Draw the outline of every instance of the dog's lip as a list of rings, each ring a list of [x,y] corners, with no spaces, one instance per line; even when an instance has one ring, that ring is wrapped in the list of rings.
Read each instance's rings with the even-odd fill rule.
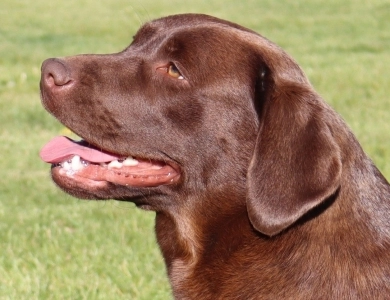
[[[52,173],[56,173],[61,177],[65,177],[74,181],[88,189],[88,187],[105,187],[106,182],[131,188],[137,187],[138,188],[156,187],[164,185],[170,185],[178,182],[181,175],[168,165],[166,165],[157,170],[151,170],[147,168],[141,169],[128,168],[118,169],[115,168],[109,169],[100,165],[90,164],[77,170],[69,169],[65,169],[61,164],[52,165]]]
[[[134,158],[130,156],[115,154],[101,150],[84,140],[77,142],[63,136],[52,139],[49,143],[44,146],[40,152],[41,159],[46,162],[52,164],[52,172],[55,172],[62,176],[70,177],[79,182],[85,181],[85,185],[88,186],[90,181],[101,182],[108,182],[120,185],[136,187],[151,187],[176,183],[180,177],[180,171],[176,163],[166,161],[161,159],[143,158]]]

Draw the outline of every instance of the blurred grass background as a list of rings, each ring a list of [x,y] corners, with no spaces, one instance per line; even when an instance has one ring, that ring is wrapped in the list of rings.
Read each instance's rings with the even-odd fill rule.
[[[41,108],[38,88],[41,62],[46,58],[84,53],[101,53],[118,52],[127,46],[139,26],[146,21],[169,14],[188,12],[202,12],[239,23],[261,33],[281,46],[299,62],[320,94],[344,117],[361,142],[363,147],[387,178],[390,178],[390,3],[382,0],[273,1],[269,0],[228,1],[224,0],[202,0],[195,2],[171,0],[78,0],[56,1],[2,0],[0,4],[0,256],[0,299],[170,299],[171,295],[162,260],[153,233],[153,214],[137,210],[131,203],[105,202],[89,202],[77,200],[59,191],[49,179],[49,167],[39,160],[38,153],[41,146],[53,136],[62,133],[63,127]]]

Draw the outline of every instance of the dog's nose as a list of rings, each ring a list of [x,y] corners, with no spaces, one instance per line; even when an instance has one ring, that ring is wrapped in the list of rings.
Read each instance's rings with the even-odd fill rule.
[[[72,81],[71,79],[69,67],[67,65],[63,60],[56,58],[51,58],[44,61],[42,65],[41,72],[41,79],[42,83],[49,87],[59,87],[64,86],[68,84]]]

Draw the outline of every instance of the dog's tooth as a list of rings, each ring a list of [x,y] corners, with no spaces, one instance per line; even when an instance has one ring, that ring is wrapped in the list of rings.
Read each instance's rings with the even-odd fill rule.
[[[139,162],[135,159],[131,157],[127,157],[123,162],[123,165],[126,166],[134,166],[138,165]]]
[[[67,161],[65,161],[65,162],[61,164],[64,170],[68,171],[71,170],[71,164]]]
[[[150,168],[153,170],[159,170],[163,168],[163,166],[161,165],[154,165]]]
[[[121,168],[123,164],[118,161],[119,160],[113,160],[115,161],[111,161],[108,165],[108,167],[109,169],[114,168]]]
[[[76,155],[72,158],[71,165],[71,167],[73,171],[77,171],[81,169],[82,167],[83,169],[83,165],[82,165],[80,156]]]

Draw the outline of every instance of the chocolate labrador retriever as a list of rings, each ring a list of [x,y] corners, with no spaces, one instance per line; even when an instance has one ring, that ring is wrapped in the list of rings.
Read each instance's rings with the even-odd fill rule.
[[[235,24],[205,15],[186,14],[166,17],[147,23],[139,30],[130,46],[122,52],[108,55],[83,55],[45,60],[42,67],[41,92],[44,107],[60,121],[84,139],[78,142],[58,136],[41,150],[41,158],[52,165],[51,174],[57,185],[70,194],[84,199],[114,199],[134,202],[138,207],[156,212],[156,234],[167,268],[175,299],[388,299],[390,295],[390,186],[365,153],[341,117],[322,100],[295,61],[275,44],[252,31]]]

